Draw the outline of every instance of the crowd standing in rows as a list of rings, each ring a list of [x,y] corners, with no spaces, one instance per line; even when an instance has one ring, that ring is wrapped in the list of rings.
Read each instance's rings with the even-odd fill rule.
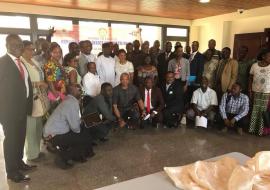
[[[110,131],[119,128],[136,129],[150,126],[160,128],[176,128],[181,124],[194,126],[194,118],[203,116],[208,119],[208,127],[220,127],[221,132],[226,132],[230,129],[236,129],[239,134],[243,136],[243,130],[258,135],[268,135],[270,131],[267,115],[269,111],[270,85],[270,49],[262,49],[257,58],[252,60],[247,58],[248,50],[246,46],[239,47],[237,60],[231,58],[231,51],[230,47],[225,47],[220,51],[215,49],[216,43],[214,39],[209,40],[209,49],[202,53],[199,52],[199,42],[195,41],[184,49],[179,41],[172,52],[172,42],[165,42],[163,52],[157,39],[151,48],[148,41],[142,43],[138,40],[126,44],[126,50],[120,49],[116,43],[106,42],[102,44],[102,51],[96,57],[92,52],[92,43],[88,40],[69,43],[69,53],[64,55],[59,44],[47,40],[39,38],[35,44],[29,41],[22,41],[19,36],[11,34],[6,38],[7,54],[0,58],[0,86],[2,94],[0,98],[0,122],[3,126],[5,135],[4,149],[7,177],[16,182],[27,181],[31,180],[21,172],[31,170],[37,166],[25,164],[22,159],[25,145],[25,151],[28,161],[40,161],[45,155],[40,150],[40,144],[43,139],[47,144],[49,150],[57,153],[56,164],[63,169],[72,167],[75,161],[84,162],[95,154],[92,147],[96,145],[98,141],[105,142]]]

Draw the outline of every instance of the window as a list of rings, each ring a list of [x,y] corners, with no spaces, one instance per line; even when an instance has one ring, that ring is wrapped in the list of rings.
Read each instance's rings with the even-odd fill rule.
[[[159,40],[161,45],[162,43],[162,27],[155,26],[141,25],[139,27],[141,30],[141,35],[142,41],[147,41],[145,40],[149,41],[150,45],[150,47],[154,45],[153,44],[155,40]]]
[[[167,28],[167,36],[171,36],[182,37],[187,37],[188,33],[187,29],[185,28]]]
[[[139,33],[137,28],[136,25],[130,24],[124,24],[112,23],[111,25],[112,37],[111,41],[118,44],[120,49],[125,49],[127,43],[132,42],[136,39],[140,39],[139,37]]]
[[[0,15],[0,27],[5,28],[15,28],[26,29],[30,29],[30,21],[29,17],[25,16],[8,16]]]
[[[185,46],[186,48],[187,42],[185,41],[179,41],[181,44],[183,48],[183,51],[185,51]],[[171,41],[173,49],[172,47],[172,51],[174,51],[174,48],[177,41]]]
[[[94,55],[98,55],[98,53],[102,51],[102,45],[104,42],[111,41],[109,40],[110,32],[108,27],[108,23],[102,22],[97,22],[83,21],[79,21],[79,40],[90,40],[92,43],[93,47],[92,52]]]
[[[47,30],[52,27],[56,30],[51,40],[53,42],[57,42],[61,47],[63,52],[63,56],[68,53],[68,44],[73,41],[78,41],[78,39],[76,39],[76,34],[78,33],[76,25],[74,25],[72,24],[72,20],[51,19],[48,18],[37,18],[38,29]]]
[[[7,34],[0,34],[0,43],[1,41],[0,46],[0,56],[3,56],[6,52],[7,51],[6,48],[6,40]],[[30,36],[28,35],[18,35],[20,36],[22,40],[29,40],[30,42]]]
[[[57,30],[65,30],[72,31],[73,29],[72,21],[70,20],[63,20],[55,19],[41,18],[37,18],[38,29],[44,30],[48,30],[50,27],[54,27],[56,31]]]

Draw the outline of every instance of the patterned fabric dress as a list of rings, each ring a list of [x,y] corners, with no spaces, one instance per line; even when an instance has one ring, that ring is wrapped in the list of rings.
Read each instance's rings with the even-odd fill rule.
[[[44,67],[45,77],[47,82],[53,82],[54,87],[57,92],[59,92],[61,99],[64,99],[66,91],[65,86],[65,82],[66,74],[62,66],[61,65],[50,60],[44,65]]]
[[[260,136],[264,134],[264,129],[263,112],[267,111],[267,106],[269,102],[270,94],[270,65],[266,66],[267,67],[262,67],[257,63],[256,63],[252,65],[250,72],[251,75],[253,75],[253,79],[252,90],[254,94],[253,105],[253,109],[252,111],[249,132],[252,133],[260,135]]]

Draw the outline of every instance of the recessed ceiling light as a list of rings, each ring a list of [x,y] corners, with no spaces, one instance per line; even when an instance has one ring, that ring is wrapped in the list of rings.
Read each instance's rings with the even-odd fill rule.
[[[209,0],[199,0],[200,3],[209,3],[211,1]]]

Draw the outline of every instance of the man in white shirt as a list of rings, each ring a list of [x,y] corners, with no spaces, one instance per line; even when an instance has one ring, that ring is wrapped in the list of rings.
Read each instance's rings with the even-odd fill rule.
[[[82,82],[84,90],[87,96],[94,97],[100,94],[101,86],[101,84],[99,76],[97,74],[96,68],[96,64],[93,62],[91,62],[87,64],[88,71],[83,78],[83,80]]]
[[[214,107],[218,105],[218,104],[216,92],[212,89],[208,87],[208,79],[205,77],[203,77],[201,81],[200,88],[193,92],[193,95],[191,101],[191,110],[190,108],[187,112],[187,117],[192,120],[197,116],[203,116],[207,118],[208,118],[209,121],[213,122],[215,117]]]
[[[92,43],[88,40],[84,40],[86,41],[81,41],[79,44],[81,52],[80,57],[79,55],[78,71],[81,77],[83,77],[87,72],[87,63],[91,62],[95,62],[96,61],[96,57],[92,54],[91,55],[92,47]]]
[[[100,77],[101,84],[105,82],[106,82],[110,83],[114,88],[115,84],[115,59],[111,57],[111,52],[110,43],[104,43],[102,46],[103,53],[104,54],[98,57],[96,62],[97,72]]]

